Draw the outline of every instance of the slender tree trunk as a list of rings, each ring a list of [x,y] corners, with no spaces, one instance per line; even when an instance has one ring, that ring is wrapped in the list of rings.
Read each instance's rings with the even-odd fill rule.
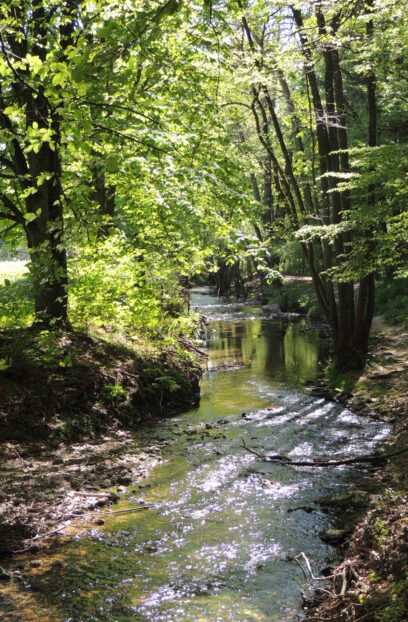
[[[91,164],[91,171],[94,188],[94,195],[99,207],[99,212],[102,222],[98,229],[98,237],[102,238],[108,235],[112,226],[115,208],[115,204],[116,186],[111,184],[106,184],[105,163],[103,157],[99,157],[95,154],[94,159]]]
[[[356,346],[364,358],[368,348],[368,341],[374,313],[375,301],[375,274],[372,272],[360,280],[356,314],[356,322],[355,326],[354,339]],[[368,133],[368,141],[369,147],[374,148],[377,144],[377,122],[378,114],[376,92],[376,80],[374,72],[370,70],[367,79]],[[370,211],[374,211],[376,200],[376,185],[371,183],[368,187],[368,196],[367,201]],[[374,26],[372,20],[368,20],[366,27],[366,33],[368,41],[372,39]],[[367,0],[366,5],[369,12],[373,11],[373,0]]]
[[[10,152],[10,160],[17,183],[25,193],[25,209],[21,209],[21,203],[11,206],[11,210],[25,231],[31,262],[31,274],[34,286],[35,310],[36,320],[50,327],[66,324],[68,320],[68,303],[67,288],[68,282],[66,246],[65,248],[61,177],[61,112],[64,101],[63,88],[57,85],[51,96],[42,82],[32,86],[27,79],[27,67],[23,62],[20,67],[15,64],[13,72],[15,79],[10,85],[8,93],[24,112],[26,130],[52,130],[52,139],[42,142],[39,149],[26,150],[18,132],[13,131],[13,122],[7,115],[1,101],[0,127],[15,135]],[[49,46],[49,37],[60,37],[60,48],[59,61],[66,62],[66,51],[72,43],[79,4],[79,0],[67,0],[61,6],[63,15],[58,30],[51,26],[48,10],[42,0],[33,0],[28,20],[28,5],[16,2],[14,7],[17,30],[3,33],[13,58],[25,59],[29,52],[45,63]],[[8,48],[3,46],[2,51],[10,64]]]

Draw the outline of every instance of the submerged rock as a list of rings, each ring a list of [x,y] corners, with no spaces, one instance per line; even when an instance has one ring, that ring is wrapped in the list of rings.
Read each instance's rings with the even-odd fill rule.
[[[101,526],[105,524],[105,520],[103,518],[99,518],[95,520],[95,525]]]
[[[365,508],[369,503],[370,497],[369,493],[363,490],[353,489],[347,491],[343,491],[320,499],[320,506],[327,508],[336,508],[348,511],[352,511]]]
[[[40,560],[33,560],[31,561],[30,562],[30,567],[33,568],[37,568],[41,567],[42,563],[42,561]]]
[[[319,533],[320,539],[325,542],[332,545],[337,545],[343,543],[351,531],[347,529],[330,528],[326,530]]]

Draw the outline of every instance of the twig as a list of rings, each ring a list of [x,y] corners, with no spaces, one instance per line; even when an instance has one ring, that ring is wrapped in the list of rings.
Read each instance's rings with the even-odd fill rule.
[[[329,590],[320,587],[316,587],[315,590],[317,592],[323,592],[333,598],[334,596],[335,598],[335,594]]]
[[[336,578],[337,575],[330,575],[326,577],[316,577],[313,573],[310,562],[304,552],[302,551],[301,553],[293,558],[300,565],[298,558],[302,556],[304,560],[311,577],[313,581],[325,581]],[[305,574],[304,572],[305,577],[307,578]]]
[[[262,459],[265,459],[265,456],[259,453],[255,450],[247,445],[246,445],[245,441],[243,437],[241,437],[242,443],[243,443],[243,447],[249,452]]]
[[[184,339],[179,337],[176,337],[177,341],[183,345],[188,349],[192,349],[199,354],[204,357],[208,358],[208,353],[207,353],[196,346],[190,341]]]
[[[22,457],[16,448],[14,448],[14,450],[18,457],[23,463],[28,464],[28,461],[23,458]]]
[[[340,597],[344,597],[346,592],[347,587],[347,583],[346,568],[344,568],[342,572],[342,585],[340,593]]]
[[[300,562],[297,556],[296,556],[293,558],[299,566],[301,570],[306,581],[308,581],[308,578],[301,563]]]
[[[50,531],[44,534],[39,533],[30,540],[30,544],[22,549],[13,552],[13,554],[18,554],[27,552],[31,550],[37,546],[34,542],[39,539],[45,539],[56,534],[66,528],[67,526],[65,523],[57,528]]]
[[[121,514],[130,513],[150,509],[154,506],[150,505],[146,505],[142,506],[138,506],[130,508],[99,513],[98,515],[102,515],[107,516]]]
[[[88,491],[75,491],[74,497],[75,496],[80,496],[99,497],[109,499],[109,497],[116,499],[119,496],[115,494],[117,493],[106,492],[102,492],[94,491],[96,492]]]

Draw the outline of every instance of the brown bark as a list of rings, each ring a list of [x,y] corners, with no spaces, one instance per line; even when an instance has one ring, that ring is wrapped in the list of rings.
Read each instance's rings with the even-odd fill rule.
[[[60,105],[50,104],[42,84],[32,86],[27,79],[25,67],[13,71],[14,79],[10,86],[14,98],[25,111],[25,128],[53,129],[53,146],[48,142],[42,143],[38,152],[30,151],[26,154],[11,121],[4,112],[4,105],[0,99],[0,127],[15,135],[10,152],[11,169],[22,190],[33,190],[25,199],[25,211],[14,205],[12,212],[25,231],[31,262],[31,273],[33,277],[36,320],[51,327],[68,322],[67,269],[67,258],[64,240],[60,146],[60,112],[56,111],[63,105],[62,93]],[[40,0],[33,0],[30,21],[26,23],[27,16],[23,8],[16,7],[16,14],[22,25],[18,36],[16,31],[5,34],[7,41],[1,39],[3,56],[11,67],[10,51],[14,57],[24,58],[28,51],[46,61],[49,16]],[[71,44],[78,0],[68,0],[63,7],[64,17],[60,25],[61,61],[65,61],[65,49]]]

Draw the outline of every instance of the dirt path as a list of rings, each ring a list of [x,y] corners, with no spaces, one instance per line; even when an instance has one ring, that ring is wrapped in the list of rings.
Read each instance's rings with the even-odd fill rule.
[[[327,584],[318,583],[315,587],[321,588],[313,602],[308,604],[309,610],[304,622],[400,622],[405,622],[408,618],[408,477],[407,458],[406,454],[391,460],[386,467],[376,474],[379,494],[372,496],[365,516],[359,523],[342,551],[345,560],[331,571],[334,576]],[[408,331],[402,327],[388,327],[380,317],[375,319],[373,330],[374,355],[363,375],[359,377],[351,394],[345,400],[353,408],[359,408],[373,415],[395,420],[395,430],[388,442],[396,450],[408,446]]]

